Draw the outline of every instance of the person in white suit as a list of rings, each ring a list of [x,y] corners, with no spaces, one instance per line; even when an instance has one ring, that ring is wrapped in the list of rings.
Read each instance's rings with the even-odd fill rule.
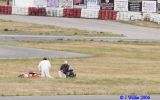
[[[47,58],[45,56],[42,61],[39,63],[38,68],[41,72],[41,77],[45,77],[52,78],[52,75],[51,77],[49,72],[51,68],[51,64]]]

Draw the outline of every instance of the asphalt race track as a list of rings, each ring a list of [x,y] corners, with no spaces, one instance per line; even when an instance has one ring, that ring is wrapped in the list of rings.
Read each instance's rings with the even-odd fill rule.
[[[63,58],[78,57],[88,57],[91,55],[83,54],[75,53],[62,51],[48,50],[41,49],[25,48],[18,47],[6,46],[0,46],[0,58],[3,59],[14,59],[19,58],[17,59],[22,58],[33,58],[46,57],[59,58]]]
[[[26,16],[8,15],[0,15],[0,19],[11,20],[20,22],[24,22],[40,24],[47,25],[54,25],[67,28],[74,28],[91,31],[108,32],[110,32],[120,34],[124,34],[127,38],[136,39],[143,39],[141,40],[147,39],[160,40],[160,29],[153,28],[149,28],[132,25],[119,23],[120,22],[109,21],[99,20],[89,19],[71,18],[65,18],[59,17],[61,18],[55,17],[46,17],[30,16]]]

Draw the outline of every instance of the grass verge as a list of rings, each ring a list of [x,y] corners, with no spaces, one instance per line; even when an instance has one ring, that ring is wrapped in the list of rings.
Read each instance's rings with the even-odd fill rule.
[[[36,95],[92,95],[96,94],[96,95],[119,94],[159,94],[160,92],[159,83],[160,85],[160,72],[159,74],[160,66],[159,68],[160,62],[160,43],[156,43],[152,42],[148,43],[134,42],[126,43],[128,42],[106,42],[84,41],[58,41],[56,42],[40,42],[42,43],[34,42],[23,42],[15,44],[15,46],[27,47],[34,48],[49,49],[79,52],[83,53],[92,54],[96,55],[94,57],[84,58],[71,58],[67,59],[70,65],[75,69],[77,74],[77,78],[73,79],[62,79],[58,78],[57,72],[59,67],[63,62],[64,59],[50,58],[51,64],[52,62],[53,67],[51,71],[51,75],[54,76],[54,79],[23,79],[15,77],[22,72],[27,70],[31,70],[37,72],[37,66],[38,62],[42,59],[24,59],[0,60],[0,69],[1,67],[0,76],[0,93],[2,96],[11,95],[31,95],[29,96]]]
[[[115,36],[125,36],[122,34],[116,34],[109,32],[91,32],[83,30],[81,30],[70,28],[63,28],[55,26],[43,25],[34,24],[26,23],[15,22],[13,21],[0,20],[0,34],[15,34],[13,33],[18,34],[23,34],[40,35],[58,35],[75,36],[110,36],[108,37]],[[7,29],[8,30],[16,30],[15,32],[11,32],[9,31],[7,32],[3,31]]]

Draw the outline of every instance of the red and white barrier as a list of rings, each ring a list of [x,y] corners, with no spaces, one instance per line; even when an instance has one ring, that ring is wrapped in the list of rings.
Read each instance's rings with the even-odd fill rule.
[[[160,14],[154,13],[143,13],[143,20],[154,22],[160,24]]]
[[[84,18],[89,18],[98,19],[99,11],[99,9],[82,9],[81,12],[81,17]]]
[[[130,20],[142,20],[142,16],[140,12],[118,12],[117,15],[117,20],[129,21]]]
[[[0,14],[6,14],[11,15],[12,13],[12,7],[10,6],[0,6]]]
[[[28,10],[28,15],[33,16],[46,16],[46,8],[42,7],[36,8],[38,7],[29,7]]]
[[[81,9],[79,8],[65,8],[63,11],[63,16],[66,17],[76,18],[80,18],[81,16]]]
[[[99,17],[97,18],[104,20],[116,20],[117,14],[117,12],[112,10],[100,10],[99,13]]]

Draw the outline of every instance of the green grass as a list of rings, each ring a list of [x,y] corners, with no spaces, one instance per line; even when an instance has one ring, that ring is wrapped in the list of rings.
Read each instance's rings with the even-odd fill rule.
[[[57,73],[59,66],[63,63],[64,59],[53,58],[49,58],[53,66],[51,71],[51,75],[54,76],[54,79],[48,79],[44,78],[36,79],[26,79],[16,78],[19,74],[25,71],[31,70],[37,72],[38,72],[37,65],[42,58],[30,59],[20,59],[0,60],[0,69],[1,67],[0,76],[0,93],[2,96],[11,95],[56,95],[92,95],[97,94],[101,95],[116,94],[159,94],[160,92],[159,86],[160,82],[160,72],[159,74],[160,66],[159,68],[160,60],[160,42],[124,42],[106,42],[84,41],[56,41],[54,42],[40,42],[42,43],[34,42],[24,42],[12,44],[12,45],[16,46],[33,48],[37,48],[54,50],[71,51],[90,54],[94,55],[93,57],[85,58],[67,58],[70,65],[75,69],[77,74],[77,78],[73,79],[69,79],[59,78]]]
[[[58,40],[60,41],[48,42],[25,42],[21,41],[11,42],[0,42],[0,45],[8,45],[20,47],[35,48],[66,51],[76,52],[95,55],[87,58],[68,58],[63,59],[53,58],[49,58],[52,64],[51,75],[55,78],[53,79],[42,78],[36,79],[25,79],[16,77],[20,74],[25,71],[30,71],[39,72],[37,66],[41,58],[27,59],[0,59],[0,96],[34,96],[41,95],[39,96],[64,95],[94,95],[123,94],[160,94],[160,72],[159,74],[160,66],[160,41],[155,42],[123,41],[108,42],[84,41],[66,41]],[[101,32],[89,32],[84,30],[72,29],[67,29],[54,26],[20,23],[12,21],[0,20],[0,34],[15,34],[48,35],[55,35],[78,36],[123,36],[122,34],[118,34]],[[73,67],[77,74],[77,78],[71,79],[59,78],[57,72],[60,66],[65,59],[67,59],[70,65]],[[150,23],[150,27],[154,23]],[[159,28],[156,24],[155,26]],[[147,22],[144,22],[143,25]]]

